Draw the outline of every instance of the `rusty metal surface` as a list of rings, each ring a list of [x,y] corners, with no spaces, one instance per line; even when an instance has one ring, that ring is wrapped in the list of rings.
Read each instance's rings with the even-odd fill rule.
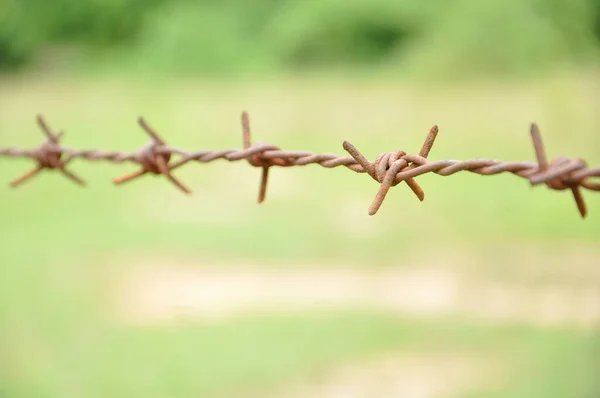
[[[558,157],[548,162],[538,126],[532,123],[530,132],[537,162],[519,161],[510,162],[492,159],[452,160],[431,161],[427,159],[439,131],[437,126],[432,127],[426,137],[419,154],[408,154],[401,150],[381,153],[374,161],[370,161],[353,145],[344,140],[343,147],[351,156],[303,151],[285,151],[274,145],[265,143],[252,144],[248,113],[244,112],[242,118],[243,148],[237,149],[190,151],[170,146],[140,117],[138,121],[139,125],[150,137],[151,141],[134,153],[117,151],[109,152],[93,149],[71,149],[61,145],[62,131],[54,133],[40,114],[37,118],[38,125],[47,138],[39,147],[32,149],[0,148],[0,156],[32,158],[37,163],[35,168],[10,182],[10,187],[16,187],[35,176],[43,170],[56,170],[79,185],[86,185],[84,180],[65,167],[76,158],[92,161],[106,161],[118,163],[131,162],[141,166],[138,170],[113,179],[115,184],[122,184],[149,173],[163,175],[184,193],[188,194],[192,191],[171,173],[189,162],[207,163],[220,159],[231,161],[245,160],[251,165],[262,169],[258,202],[265,200],[269,169],[274,166],[287,167],[315,164],[328,168],[343,166],[358,173],[365,173],[381,185],[369,209],[369,214],[374,215],[380,208],[390,188],[405,182],[420,201],[424,200],[424,192],[414,178],[431,172],[445,177],[463,171],[484,175],[510,173],[528,180],[531,185],[545,184],[551,190],[571,190],[581,216],[585,218],[587,211],[581,189],[600,191],[600,167],[589,168],[584,160]]]

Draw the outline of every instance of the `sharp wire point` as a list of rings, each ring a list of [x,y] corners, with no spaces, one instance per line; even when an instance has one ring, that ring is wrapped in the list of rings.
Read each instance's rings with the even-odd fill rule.
[[[278,162],[278,159],[273,159],[269,160],[261,159],[261,153],[257,153],[247,157],[248,163],[253,166],[262,168],[261,177],[259,188],[259,193],[257,202],[260,204],[264,202],[266,198],[266,193],[268,182],[269,168],[274,165],[288,164],[285,162]],[[244,150],[248,150],[252,147],[251,130],[249,116],[248,112],[243,111],[241,115],[243,146]]]

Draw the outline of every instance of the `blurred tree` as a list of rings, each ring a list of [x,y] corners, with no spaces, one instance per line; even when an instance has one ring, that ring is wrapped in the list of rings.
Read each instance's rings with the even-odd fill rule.
[[[24,64],[38,47],[40,41],[41,33],[33,21],[27,13],[23,3],[16,0],[0,0],[0,67],[7,69],[12,69],[20,66]]]
[[[338,65],[405,65],[429,73],[439,73],[441,69],[469,74],[474,70],[488,72],[509,72],[564,62],[578,62],[596,56],[600,47],[600,0],[505,0],[495,2],[472,0],[295,0],[0,0],[0,68],[14,68],[25,65],[35,54],[46,46],[56,44],[80,46],[106,57],[107,51],[119,63],[152,70],[236,73],[246,70],[267,71],[276,68],[299,68]]]
[[[596,38],[599,44],[600,42],[600,0],[592,0],[593,7],[593,11],[592,15],[594,19],[594,31]]]
[[[319,64],[341,63],[345,64],[382,62],[396,53],[413,37],[421,33],[418,28],[419,16],[410,6],[410,2],[391,0],[356,1],[328,0],[306,0],[290,2],[280,9],[267,26],[264,35],[265,40],[269,40],[271,51],[279,55],[279,59],[285,66],[292,67]]]
[[[500,2],[482,2],[471,0],[458,0],[442,5],[431,15],[431,23],[434,27],[422,40],[411,60],[415,68],[423,68],[425,73],[452,74],[459,72],[510,73],[542,68],[562,63],[583,61],[598,51],[598,45],[593,41],[590,4],[588,0],[571,0],[567,2],[560,0],[504,0]]]
[[[4,0],[0,0],[0,67],[9,68],[22,65],[32,57],[42,46],[53,43],[78,43],[90,46],[120,44],[124,41],[131,41],[135,39],[141,28],[143,21],[143,15],[166,0]]]

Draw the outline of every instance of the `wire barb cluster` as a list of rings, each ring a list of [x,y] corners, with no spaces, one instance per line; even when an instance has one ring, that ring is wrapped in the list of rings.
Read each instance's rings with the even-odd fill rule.
[[[252,144],[249,118],[247,112],[242,112],[243,149],[207,150],[189,151],[169,146],[143,118],[138,119],[139,126],[150,136],[151,141],[133,153],[70,149],[59,144],[64,131],[53,132],[40,114],[36,121],[47,139],[35,149],[0,148],[0,156],[32,158],[37,163],[35,168],[10,182],[10,187],[16,187],[29,180],[44,170],[57,170],[76,184],[85,185],[84,180],[65,167],[76,158],[92,161],[104,160],[116,163],[130,162],[139,165],[139,169],[114,179],[114,183],[118,185],[134,180],[146,174],[163,175],[184,193],[188,194],[192,191],[173,175],[173,171],[192,161],[206,163],[221,159],[229,161],[246,160],[251,166],[262,168],[258,202],[265,201],[269,170],[272,166],[287,167],[315,164],[328,168],[343,166],[358,173],[365,173],[381,185],[369,208],[369,215],[377,213],[391,187],[405,182],[421,202],[424,198],[424,191],[416,181],[415,177],[432,172],[442,176],[448,176],[461,171],[467,171],[482,175],[494,175],[507,172],[526,179],[533,185],[546,184],[551,190],[571,190],[581,216],[585,217],[588,211],[580,188],[600,192],[600,167],[590,169],[584,160],[558,157],[548,163],[539,127],[532,123],[530,131],[538,163],[523,161],[509,162],[487,159],[431,161],[427,159],[439,131],[436,125],[431,128],[418,154],[409,154],[401,150],[381,153],[372,163],[353,145],[344,140],[343,147],[350,156],[302,151],[285,151],[274,145],[266,143]]]

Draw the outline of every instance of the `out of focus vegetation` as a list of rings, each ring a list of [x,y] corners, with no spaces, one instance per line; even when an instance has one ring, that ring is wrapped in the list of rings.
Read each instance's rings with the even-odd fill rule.
[[[504,0],[500,1],[460,0],[450,2],[443,0],[245,0],[0,0],[0,70],[25,68],[46,53],[68,54],[75,48],[81,62],[69,63],[83,67],[119,65],[119,69],[181,72],[206,73],[238,73],[304,69],[310,67],[379,65],[432,74],[449,73],[517,73],[541,66],[594,62],[600,50],[600,0]]]
[[[418,358],[398,368],[399,380],[417,379],[409,368],[429,363],[416,387],[439,383],[438,352],[444,363],[465,357],[483,372],[452,397],[527,398],[600,397],[600,335],[597,320],[552,323],[553,313],[594,313],[600,292],[600,204],[598,195],[585,192],[591,214],[581,221],[569,192],[553,192],[508,175],[485,178],[467,173],[445,178],[431,174],[418,177],[428,196],[423,204],[405,187],[394,188],[377,216],[366,215],[378,185],[364,175],[312,166],[272,171],[266,205],[255,205],[259,172],[243,162],[186,166],[175,173],[196,192],[192,197],[180,194],[166,181],[146,177],[118,189],[109,181],[116,176],[135,170],[134,166],[76,161],[68,165],[90,182],[90,189],[80,189],[58,173],[45,172],[15,191],[3,185],[0,227],[0,398],[62,397],[198,397],[209,398],[293,396],[287,386],[322,383],[343,366],[364,361],[369,374],[371,358]],[[539,122],[550,154],[584,158],[592,168],[600,164],[600,73],[593,68],[600,60],[600,0],[75,0],[0,0],[0,75],[0,139],[0,146],[36,147],[42,138],[33,120],[42,111],[53,128],[64,130],[67,147],[133,151],[148,140],[134,122],[142,114],[171,144],[188,149],[233,147],[241,143],[239,111],[250,110],[255,139],[275,143],[283,148],[343,154],[342,139],[356,144],[370,160],[383,150],[417,150],[433,122],[441,128],[431,159],[499,158],[508,160],[535,159],[528,132],[529,122]],[[136,299],[136,285],[128,289],[131,275],[183,269],[197,275],[227,268],[233,271],[232,288],[214,302],[216,311],[238,295],[235,273],[322,269],[344,278],[345,270],[416,272],[430,276],[437,291],[420,290],[417,302],[444,304],[440,313],[424,308],[383,312],[362,303],[306,308],[268,303],[263,312],[213,319],[202,313],[157,323],[120,312]],[[0,159],[0,182],[4,184],[32,167],[31,159]],[[428,78],[490,74],[475,84],[454,79],[434,85],[394,80],[419,74]],[[338,74],[343,84],[325,84],[314,76],[275,76],[316,69]],[[565,67],[565,71],[541,78],[513,79],[515,75]],[[520,309],[540,298],[540,317],[524,317]],[[178,77],[137,81],[130,76],[145,73]],[[355,80],[354,67],[376,77],[372,82]],[[472,303],[468,310],[452,306],[458,295]],[[239,81],[230,77],[249,73],[262,78]],[[264,297],[286,288],[266,285]],[[497,312],[494,297],[505,299]],[[421,281],[406,273],[419,290]],[[319,277],[315,284],[336,283]]]

